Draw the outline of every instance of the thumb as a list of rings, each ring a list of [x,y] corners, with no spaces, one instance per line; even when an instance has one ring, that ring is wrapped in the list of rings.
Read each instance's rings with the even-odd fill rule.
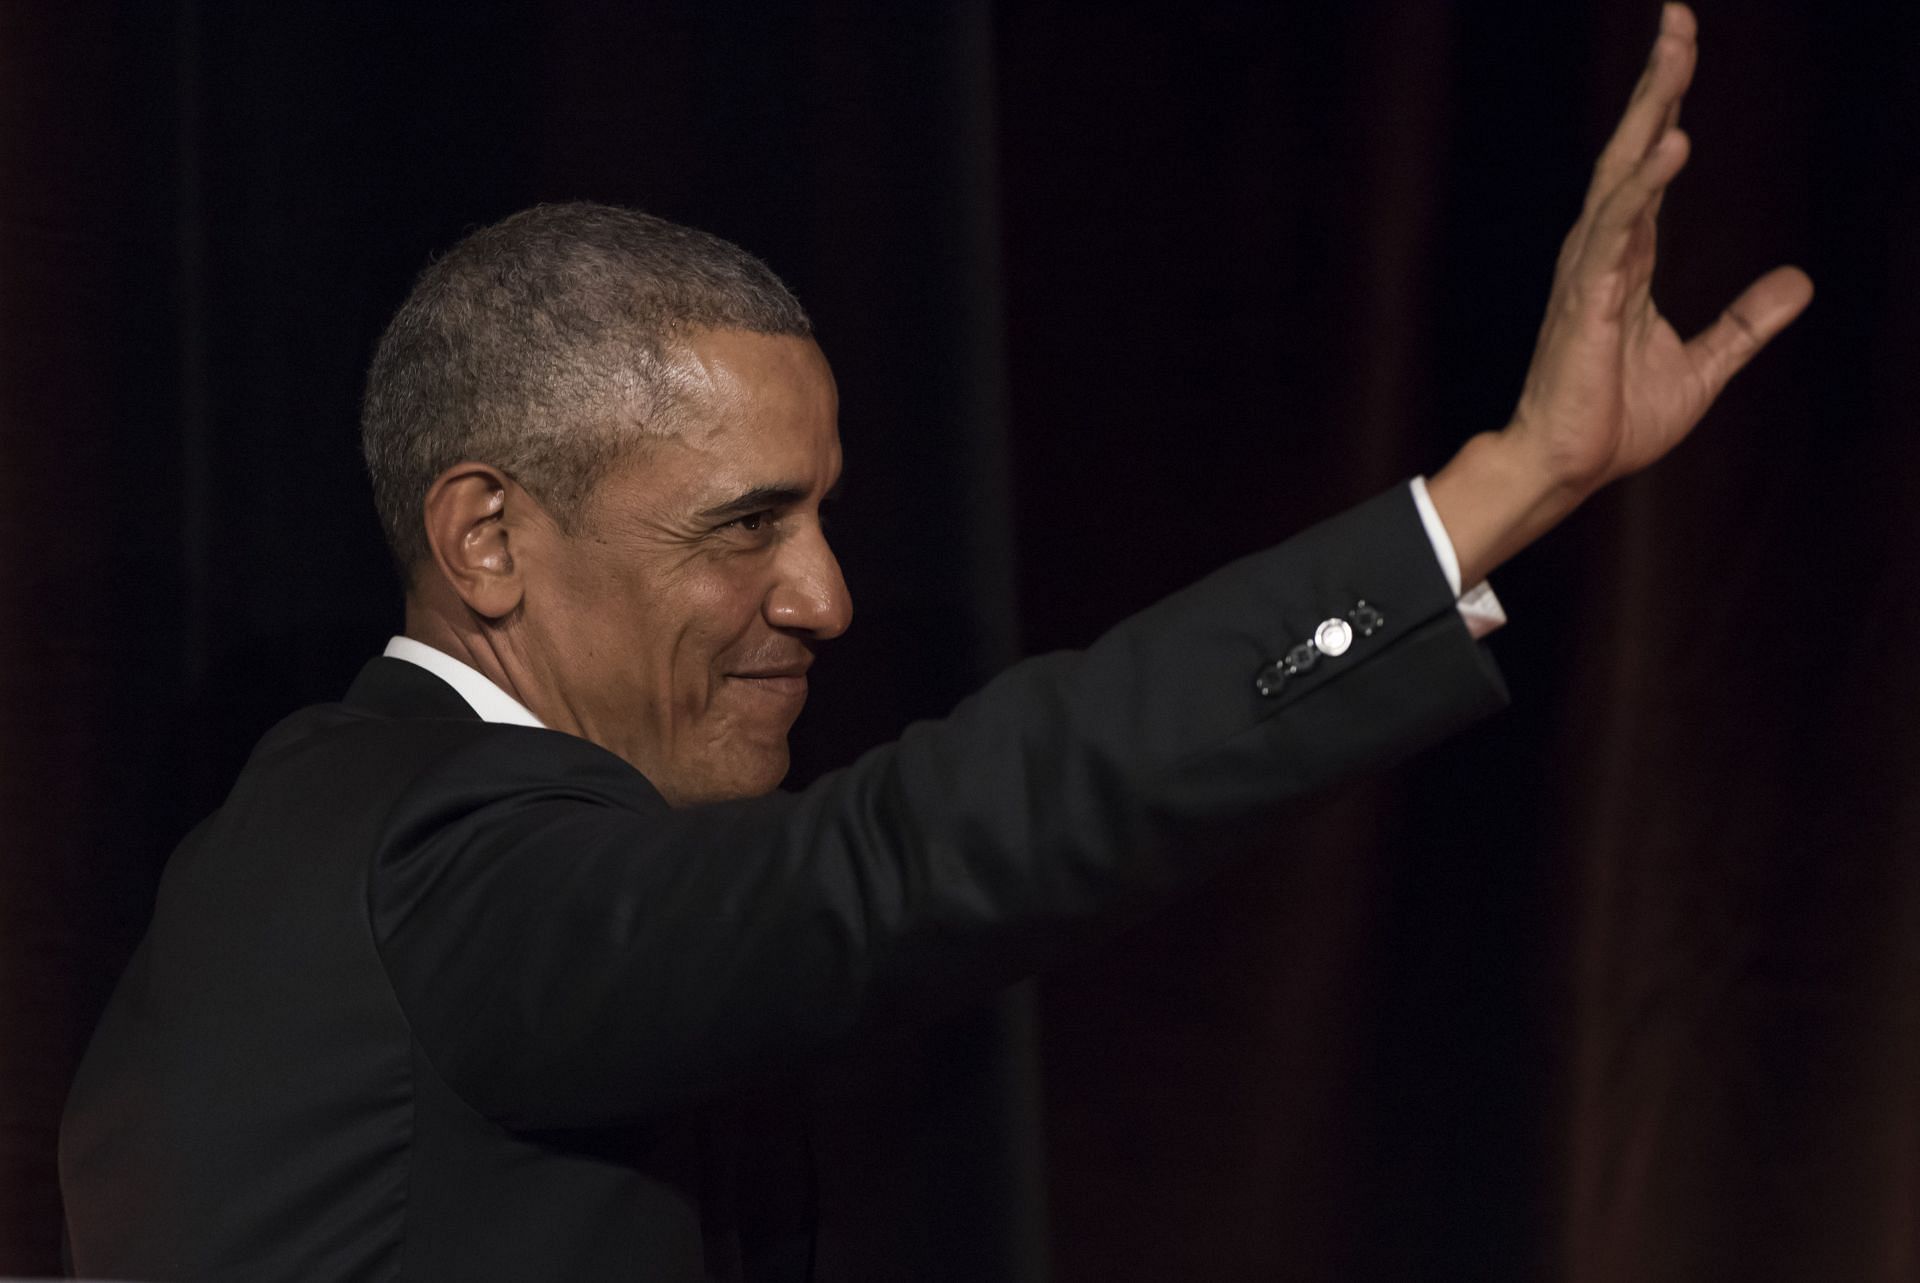
[[[1756,280],[1708,327],[1686,345],[1709,401],[1718,396],[1727,383],[1761,348],[1801,314],[1813,297],[1813,283],[1798,267],[1782,266]]]

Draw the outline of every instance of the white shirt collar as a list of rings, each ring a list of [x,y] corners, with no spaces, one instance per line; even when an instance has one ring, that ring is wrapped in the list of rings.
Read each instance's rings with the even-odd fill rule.
[[[388,643],[383,654],[422,667],[449,684],[472,708],[486,722],[517,725],[544,729],[544,725],[532,712],[477,670],[449,654],[411,638],[396,635]]]

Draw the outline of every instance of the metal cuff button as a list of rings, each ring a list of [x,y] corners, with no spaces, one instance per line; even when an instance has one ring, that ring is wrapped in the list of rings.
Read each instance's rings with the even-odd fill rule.
[[[1272,697],[1280,693],[1288,678],[1310,671],[1321,657],[1338,658],[1350,650],[1357,634],[1361,637],[1369,637],[1386,623],[1380,611],[1360,599],[1344,618],[1334,617],[1322,621],[1315,629],[1312,640],[1299,643],[1288,650],[1283,657],[1262,667],[1255,677],[1255,688],[1262,697]]]
[[[1331,618],[1322,622],[1315,631],[1313,641],[1316,648],[1327,657],[1337,657],[1346,653],[1351,646],[1353,639],[1353,628],[1345,619]]]

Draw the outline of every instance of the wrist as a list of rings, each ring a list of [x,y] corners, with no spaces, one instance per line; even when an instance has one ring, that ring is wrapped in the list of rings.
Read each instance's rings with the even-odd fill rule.
[[[1557,524],[1583,501],[1591,488],[1557,471],[1531,447],[1526,437],[1510,427],[1503,431],[1481,433],[1468,440],[1450,462],[1428,480],[1428,493],[1453,545],[1461,568],[1463,585],[1470,586],[1486,578],[1492,570]]]

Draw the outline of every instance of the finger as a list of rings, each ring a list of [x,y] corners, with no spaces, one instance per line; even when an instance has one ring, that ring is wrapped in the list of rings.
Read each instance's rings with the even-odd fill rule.
[[[1674,100],[1663,122],[1662,128],[1656,138],[1663,138],[1668,133],[1678,129],[1682,113],[1683,97]],[[1649,213],[1649,218],[1657,220],[1667,189],[1663,189],[1655,195]],[[1697,46],[1693,55],[1697,61]],[[1692,76],[1689,68],[1689,81]]]
[[[1597,161],[1588,200],[1589,209],[1599,203],[1637,165],[1677,121],[1680,104],[1691,79],[1696,59],[1696,22],[1685,5],[1669,4],[1663,9],[1661,29],[1646,66],[1615,131]]]
[[[1688,343],[1687,349],[1709,398],[1717,397],[1730,379],[1762,348],[1801,314],[1814,296],[1810,278],[1797,267],[1785,266],[1772,270],[1749,286],[1712,324]]]
[[[1681,92],[1673,96],[1657,137],[1678,126],[1686,89],[1690,88],[1692,76],[1697,68],[1698,54],[1698,20],[1686,5],[1676,3],[1663,6],[1661,30],[1655,41],[1656,54],[1670,37],[1674,43],[1672,47],[1680,59],[1685,74]]]
[[[1640,277],[1651,273],[1651,254],[1643,255],[1645,262],[1635,262],[1630,254],[1639,236],[1641,246],[1651,251],[1651,216],[1660,196],[1687,162],[1691,145],[1685,133],[1675,130],[1662,137],[1636,167],[1607,197],[1593,217],[1578,269],[1582,273],[1629,273]]]

